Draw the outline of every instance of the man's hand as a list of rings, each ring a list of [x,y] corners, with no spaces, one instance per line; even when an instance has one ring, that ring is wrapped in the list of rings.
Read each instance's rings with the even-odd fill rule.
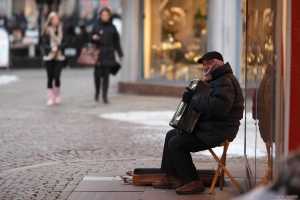
[[[123,61],[123,57],[120,57],[119,60],[122,61]]]
[[[95,34],[92,36],[92,39],[96,41],[100,40],[100,36]]]
[[[184,93],[182,97],[182,101],[185,103],[189,103],[191,100],[194,94],[194,91],[187,87],[185,92]]]

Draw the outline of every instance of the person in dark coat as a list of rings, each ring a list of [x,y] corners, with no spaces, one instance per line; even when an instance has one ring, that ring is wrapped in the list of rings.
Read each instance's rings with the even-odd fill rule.
[[[80,28],[80,31],[78,37],[78,42],[80,46],[81,47],[82,47],[89,42],[89,36],[86,30],[86,29],[85,25],[82,25],[78,28]]]
[[[2,27],[6,29],[7,31],[8,27],[8,20],[5,13],[1,13],[0,16],[0,27]]]
[[[234,75],[230,65],[228,62],[224,64],[222,55],[217,52],[209,52],[197,61],[203,64],[203,73],[206,82],[210,84],[212,88],[212,92],[207,96],[200,94],[197,96],[194,109],[201,112],[201,117],[198,121],[194,129],[192,134],[182,133],[175,129],[171,130],[166,134],[161,165],[161,170],[167,174],[162,180],[153,182],[153,187],[158,188],[176,188],[176,194],[194,194],[204,192],[205,188],[202,181],[199,177],[192,160],[190,152],[196,152],[206,150],[220,145],[225,140],[233,141],[236,136],[240,125],[240,121],[243,117],[244,105],[244,97],[239,83]],[[192,98],[195,92],[187,90],[183,95],[182,101],[188,103]]]
[[[20,28],[22,33],[22,37],[26,36],[25,35],[25,32],[27,28],[27,20],[24,14],[24,11],[20,9],[20,10],[17,11],[14,15],[16,22],[16,23],[19,27]]]
[[[123,58],[123,53],[121,48],[120,43],[119,35],[115,27],[112,23],[111,15],[111,11],[108,7],[104,7],[99,13],[99,17],[98,21],[94,24],[91,32],[92,36],[92,42],[96,44],[99,49],[100,47],[100,56],[99,58],[100,62],[100,66],[95,66],[94,76],[95,80],[95,86],[96,90],[95,95],[95,101],[99,101],[100,79],[103,78],[103,83],[102,87],[103,91],[102,97],[104,103],[108,103],[107,95],[109,82],[109,76],[111,68],[116,65],[115,55],[114,51],[116,50],[118,54],[121,62]]]
[[[274,136],[271,140],[271,116],[272,94],[272,65],[269,63],[266,68],[266,70],[258,89],[257,91],[256,89],[253,98],[253,103],[252,107],[253,119],[257,119],[258,121],[259,129],[261,137],[265,143],[270,141],[274,141]]]

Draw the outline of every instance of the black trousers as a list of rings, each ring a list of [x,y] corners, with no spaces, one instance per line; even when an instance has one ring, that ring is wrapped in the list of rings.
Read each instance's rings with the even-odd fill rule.
[[[109,81],[110,67],[95,67],[94,76],[94,77],[95,84],[96,94],[94,95],[99,96],[99,93],[101,80],[102,78],[102,84],[103,84],[102,88],[103,92],[102,96],[105,97],[107,97],[108,88],[109,84]]]
[[[45,63],[47,74],[48,81],[47,82],[47,88],[53,88],[53,80],[55,81],[55,85],[56,87],[60,87],[60,78],[61,72],[64,62],[65,61],[61,61],[52,60],[48,61],[45,61]]]
[[[167,174],[172,175],[180,178],[181,183],[186,183],[200,179],[199,177],[192,159],[190,152],[196,152],[209,149],[216,146],[211,146],[205,143],[194,134],[177,133],[179,132],[175,129],[172,129],[166,134],[164,146],[161,166],[161,170]]]

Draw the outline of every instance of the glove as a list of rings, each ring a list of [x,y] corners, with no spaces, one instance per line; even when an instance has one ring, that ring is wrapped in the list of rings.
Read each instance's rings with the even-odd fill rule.
[[[182,97],[182,102],[187,103],[189,103],[191,100],[194,94],[194,91],[191,89],[187,87],[186,86],[186,91],[184,93]]]

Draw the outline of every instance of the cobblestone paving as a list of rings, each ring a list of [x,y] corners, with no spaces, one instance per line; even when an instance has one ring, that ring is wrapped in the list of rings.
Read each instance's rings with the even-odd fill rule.
[[[90,101],[93,93],[91,85],[89,92],[84,84],[78,86],[88,97],[82,95],[79,100],[75,101],[73,95],[70,91],[66,91],[64,100],[72,103],[51,108],[47,108],[41,94],[35,91],[43,91],[44,85],[44,71],[23,72],[17,71],[21,82],[0,88],[0,200],[14,200],[41,199],[52,200],[56,199],[65,200],[75,188],[81,179],[88,173],[96,173],[115,170],[132,170],[137,167],[159,167],[165,133],[168,129],[133,124],[100,118],[98,114],[106,112],[110,109],[131,109],[121,100],[114,99],[116,107],[106,108],[89,104],[86,109],[83,102]],[[78,71],[65,73],[65,89],[68,85],[73,86],[78,82],[84,82],[86,77],[90,77],[90,72]],[[208,158],[194,154],[195,165],[214,162],[212,158]],[[152,110],[156,108],[146,107],[152,99],[148,97],[144,100],[145,105],[140,104],[141,108]],[[125,97],[131,101],[136,98],[136,102],[140,102],[142,97],[130,97]],[[167,107],[163,101],[160,105],[157,101],[155,107]],[[136,103],[130,102],[134,109],[140,109]],[[237,163],[241,160],[237,158],[232,161]],[[173,101],[177,107],[178,100]]]
[[[65,199],[87,172],[93,172],[115,170],[120,168],[126,168],[131,169],[137,166],[159,166],[159,159],[158,155],[161,155],[161,134],[153,134],[153,130],[143,130],[144,135],[151,133],[153,137],[148,137],[146,142],[135,136],[137,129],[132,125],[120,122],[111,121],[95,116],[88,116],[68,114],[22,110],[6,109],[0,109],[0,128],[1,132],[0,161],[0,199]]]

